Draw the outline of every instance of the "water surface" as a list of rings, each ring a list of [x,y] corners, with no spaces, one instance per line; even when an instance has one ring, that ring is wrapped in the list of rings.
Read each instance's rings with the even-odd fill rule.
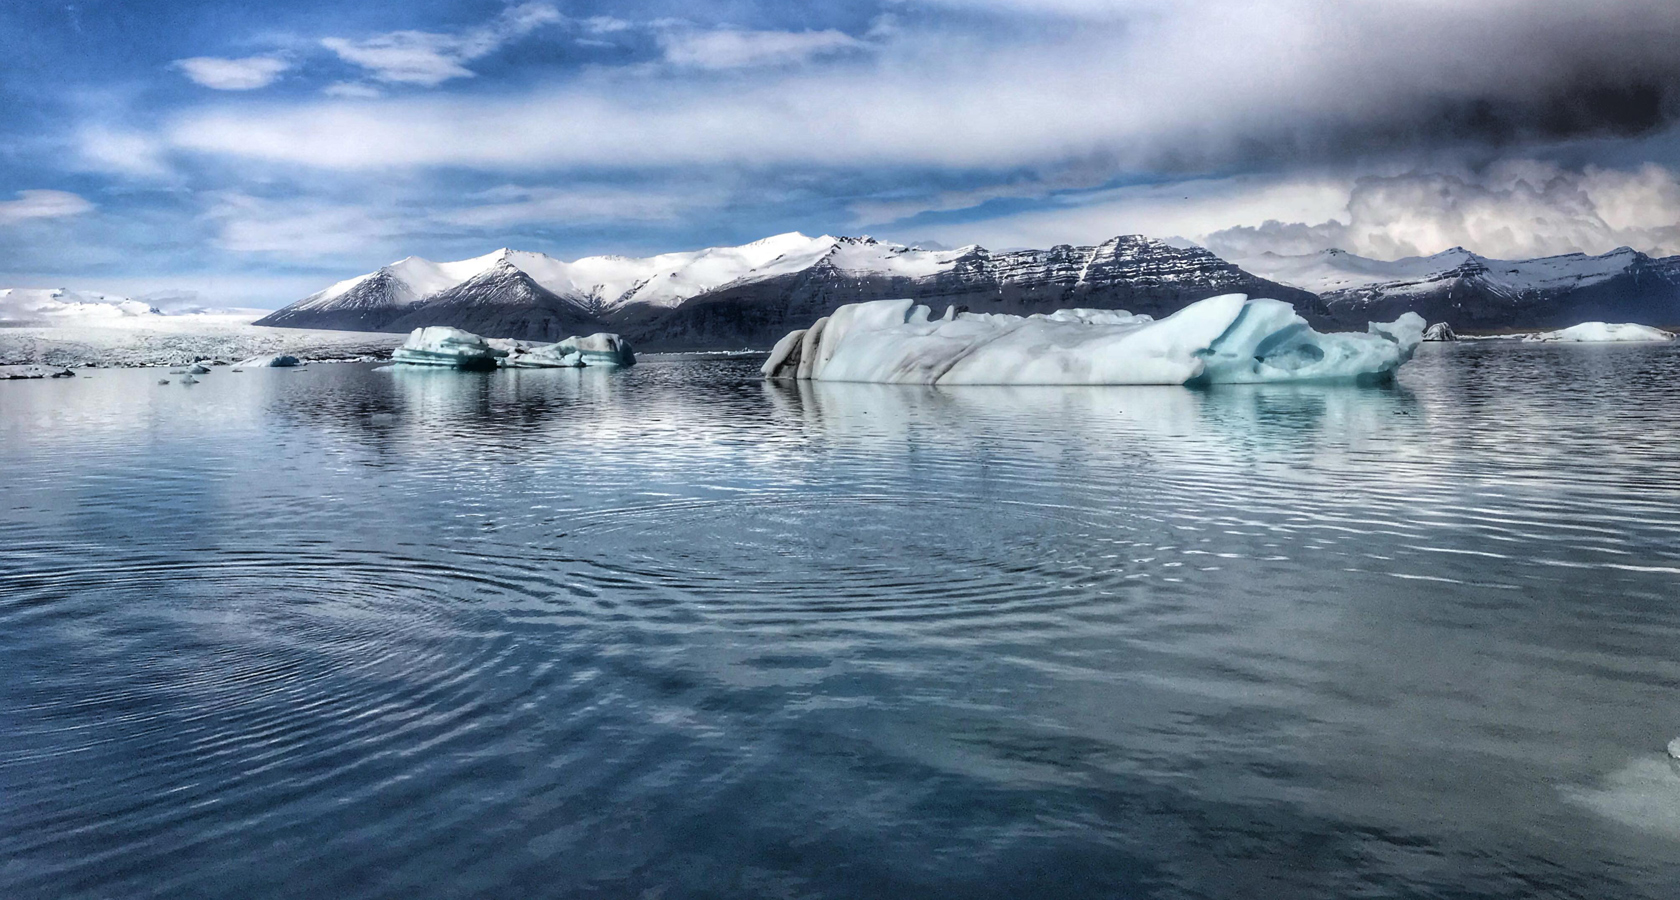
[[[0,896],[32,897],[1512,897],[1671,898],[1680,893],[1680,780],[1661,750],[1680,728],[1680,347],[1428,345],[1392,388],[1287,387],[1014,389],[762,384],[754,360],[654,357],[628,371],[399,372],[352,365],[210,374],[191,387],[132,370],[0,388]]]

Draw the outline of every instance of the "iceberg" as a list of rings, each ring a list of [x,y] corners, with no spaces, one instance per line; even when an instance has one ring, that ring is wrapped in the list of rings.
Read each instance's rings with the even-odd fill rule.
[[[237,364],[240,368],[281,368],[296,367],[301,364],[297,357],[285,354],[274,354],[272,355],[258,356],[247,359]]]
[[[629,344],[616,334],[599,333],[583,337],[569,337],[552,344],[540,344],[510,339],[489,339],[458,329],[442,326],[414,329],[402,347],[393,352],[392,359],[397,363],[470,369],[513,368],[574,368],[588,366],[626,366],[634,364],[635,359]]]
[[[1120,311],[1072,309],[1027,317],[947,311],[941,319],[932,319],[929,308],[907,299],[852,303],[779,341],[761,370],[766,377],[826,381],[950,385],[1136,385],[1292,382],[1385,381],[1412,356],[1423,337],[1425,320],[1411,312],[1390,323],[1372,323],[1366,333],[1317,333],[1286,302],[1229,294],[1198,301],[1161,320]]]
[[[555,355],[577,354],[585,366],[627,366],[635,364],[635,358],[630,344],[617,334],[603,332],[580,337],[568,337],[551,346]]]
[[[1447,322],[1439,322],[1428,326],[1423,335],[1423,342],[1459,342],[1459,337]]]
[[[1545,342],[1662,342],[1675,340],[1675,334],[1652,327],[1638,324],[1622,323],[1588,322],[1560,330],[1527,336],[1525,340]]]
[[[447,326],[428,326],[414,329],[402,346],[393,351],[392,360],[401,364],[475,370],[494,369],[508,352],[493,347],[483,338],[475,334]]]
[[[75,373],[66,368],[55,366],[29,365],[0,365],[0,380],[14,380],[73,377]]]

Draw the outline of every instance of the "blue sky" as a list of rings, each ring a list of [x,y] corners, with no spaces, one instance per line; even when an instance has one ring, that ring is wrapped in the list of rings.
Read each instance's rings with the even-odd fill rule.
[[[407,254],[459,259],[509,244],[566,258],[595,253],[637,254],[747,241],[789,229],[1001,247],[1095,242],[1122,232],[1197,240],[1230,257],[1337,246],[1385,258],[1462,246],[1506,257],[1631,246],[1680,254],[1680,185],[1673,129],[1680,65],[1668,42],[1680,27],[1680,3],[1627,0],[1582,5],[1545,0],[1250,0],[879,0],[875,2],[346,2],[183,0],[11,0],[0,20],[0,286],[66,286],[134,293],[180,288],[210,303],[272,306]]]

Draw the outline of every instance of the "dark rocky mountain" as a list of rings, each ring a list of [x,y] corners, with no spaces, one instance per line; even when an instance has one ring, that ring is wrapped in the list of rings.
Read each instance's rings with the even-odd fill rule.
[[[552,342],[569,336],[584,335],[612,329],[578,300],[560,295],[544,287],[509,261],[504,261],[460,284],[435,294],[377,330],[406,331],[429,325],[448,325],[482,335]]]
[[[422,299],[412,287],[387,268],[371,274],[340,294],[328,296],[329,291],[322,291],[259,320],[255,324],[270,326],[360,331],[383,331],[394,330],[391,325],[421,303]]]
[[[1309,316],[1324,312],[1315,295],[1256,277],[1200,248],[1182,249],[1143,237],[1125,236],[1094,247],[1057,246],[1050,249],[992,253],[980,247],[970,248],[932,275],[911,276],[843,269],[826,259],[798,272],[725,286],[691,298],[672,310],[627,310],[613,321],[620,331],[648,350],[768,347],[789,331],[806,325],[848,302],[909,297],[932,307],[937,315],[949,304],[984,313],[1034,314],[1072,307],[1119,309],[1161,317],[1205,297],[1238,292],[1287,300]]]
[[[1526,260],[1496,260],[1456,248],[1433,256],[1389,261],[1372,260],[1337,250],[1299,257],[1265,257],[1247,261],[1248,268],[1316,292],[1323,299],[1329,321],[1340,327],[1361,327],[1368,321],[1386,321],[1413,310],[1432,322],[1447,322],[1457,331],[1539,330],[1565,327],[1585,321],[1631,322],[1656,325],[1680,324],[1680,257],[1654,258],[1625,247],[1596,257],[1580,253]]]
[[[1238,292],[1290,301],[1315,326],[1362,330],[1369,321],[1389,321],[1410,310],[1460,331],[1558,328],[1592,320],[1680,325],[1680,257],[1657,259],[1624,248],[1598,257],[1578,254],[1519,261],[1494,260],[1458,249],[1427,257],[1382,262],[1337,250],[1297,257],[1265,256],[1236,265],[1200,248],[1181,248],[1139,236],[1119,236],[1096,246],[994,252],[975,246],[954,250],[927,250],[857,238],[787,234],[748,244],[646,258],[594,257],[568,262],[506,249],[471,260],[440,264],[413,257],[338,284],[260,320],[264,325],[401,332],[425,325],[451,325],[488,336],[546,340],[598,331],[618,332],[642,350],[761,349],[848,302],[908,297],[933,307],[936,315],[952,304],[975,312],[1029,314],[1073,307],[1120,309],[1162,317],[1206,296]]]
[[[1194,301],[1222,293],[1240,292],[1286,299],[1311,317],[1324,313],[1315,295],[1255,276],[1201,248],[1184,249],[1138,236],[1118,237],[1097,246],[993,253],[977,246],[955,251],[920,250],[868,239],[785,235],[739,248],[722,248],[637,261],[603,256],[568,264],[535,254],[504,251],[461,263],[438,264],[412,258],[329,288],[262,319],[259,324],[297,327],[403,331],[425,325],[450,325],[490,336],[545,340],[597,330],[616,331],[646,350],[766,348],[786,333],[851,301],[910,297],[940,309],[953,304],[981,312],[1028,314],[1079,306],[1166,315]]]

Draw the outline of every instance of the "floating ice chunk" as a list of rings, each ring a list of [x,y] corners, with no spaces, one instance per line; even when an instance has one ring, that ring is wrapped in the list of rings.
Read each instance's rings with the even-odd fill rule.
[[[393,351],[392,360],[401,364],[478,370],[495,368],[499,360],[507,355],[506,351],[493,348],[480,336],[455,328],[444,326],[429,326],[415,329],[402,346]]]
[[[960,313],[931,321],[929,309],[906,299],[847,304],[806,329],[791,333],[778,342],[762,370],[769,377],[877,383],[1062,385],[1083,384],[1197,384],[1293,381],[1361,381],[1386,379],[1412,355],[1422,338],[1425,321],[1411,312],[1392,323],[1372,324],[1367,334],[1314,332],[1287,303],[1232,294],[1201,300],[1162,320],[1116,311],[1071,309],[1035,316]]]
[[[299,366],[300,362],[296,357],[284,354],[252,357],[237,364],[240,368],[265,368],[269,367],[282,368]]]
[[[1528,336],[1526,340],[1554,342],[1662,342],[1674,340],[1675,334],[1645,325],[1625,323],[1587,322],[1561,330]]]
[[[160,379],[157,383],[160,385],[167,385],[171,383],[169,379]]]
[[[1447,322],[1439,322],[1428,326],[1423,335],[1423,340],[1427,342],[1457,342],[1460,338]]]
[[[73,377],[75,373],[68,369],[56,366],[30,365],[10,365],[0,366],[0,380],[33,379]]]
[[[511,339],[490,339],[486,342],[493,348],[504,351],[508,354],[499,363],[506,368],[576,368],[585,366],[581,353],[565,349],[558,344],[537,344]]]
[[[188,385],[199,383],[199,379],[194,378],[191,374],[186,374],[181,380],[181,384]]]
[[[209,374],[211,370],[201,363],[195,363],[187,369],[188,373],[196,375],[205,374]]]
[[[586,336],[568,337],[553,345],[554,353],[561,355],[576,352],[585,366],[629,366],[635,363],[634,353],[628,342],[615,333],[596,333]]]
[[[1669,756],[1673,760],[1680,761],[1680,738],[1676,738],[1668,743],[1666,750]]]

